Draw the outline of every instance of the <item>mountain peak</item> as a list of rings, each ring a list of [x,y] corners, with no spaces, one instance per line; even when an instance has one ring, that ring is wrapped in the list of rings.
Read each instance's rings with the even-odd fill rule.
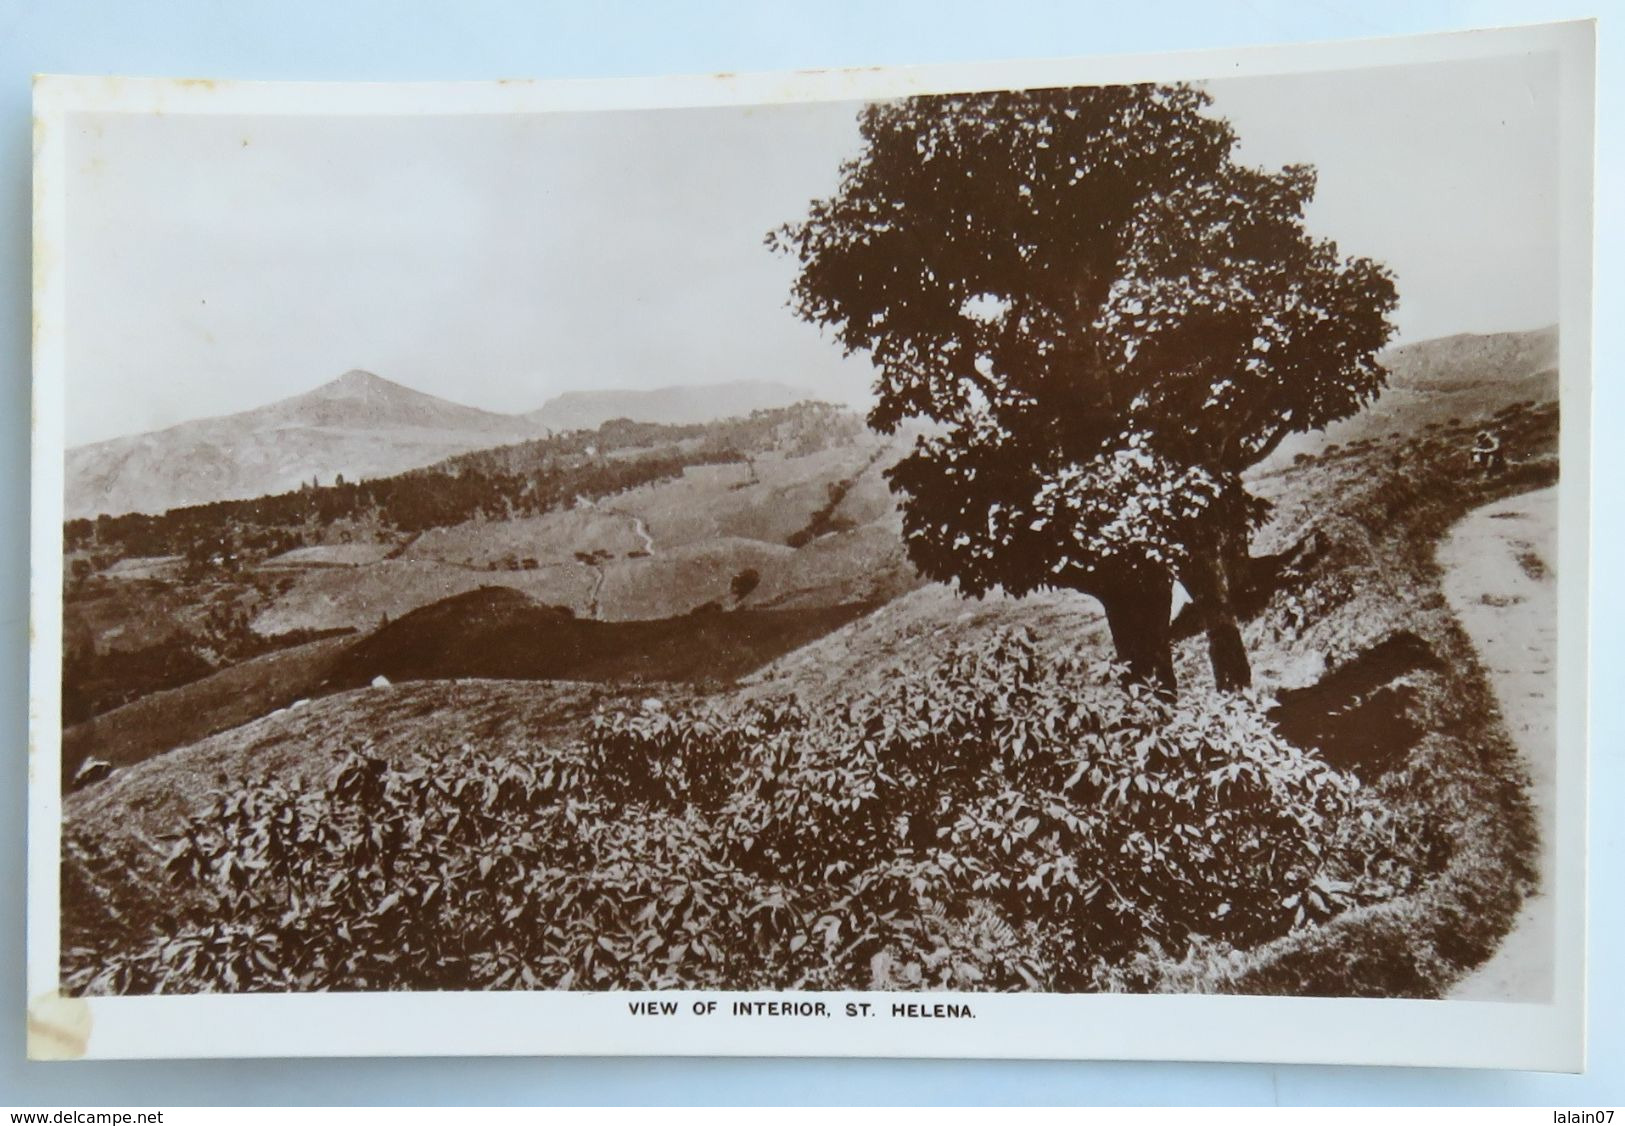
[[[274,410],[285,407],[326,409],[330,408],[378,410],[383,409],[423,409],[430,404],[443,404],[453,409],[464,409],[363,369],[355,368],[311,390],[270,406]]]
[[[489,412],[427,394],[360,369],[353,369],[309,391],[231,415],[190,420],[154,433],[119,438],[75,449],[69,463],[69,512],[74,515],[131,512],[162,512],[168,508],[285,492],[316,476],[325,480],[341,472],[349,479],[385,476],[433,463],[453,455],[536,437],[536,427],[520,418]]]
[[[273,425],[339,426],[366,429],[407,427],[426,430],[482,432],[518,440],[534,435],[534,427],[518,417],[493,413],[439,398],[357,367],[312,390],[253,411],[248,414]]]
[[[380,391],[401,389],[400,385],[363,369],[356,368],[348,371],[321,387],[317,388],[317,392],[327,392],[347,394],[351,395],[372,393]]]

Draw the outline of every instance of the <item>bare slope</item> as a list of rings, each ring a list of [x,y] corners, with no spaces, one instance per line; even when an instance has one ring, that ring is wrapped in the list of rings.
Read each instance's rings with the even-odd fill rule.
[[[455,454],[533,437],[536,428],[519,418],[482,411],[418,392],[367,372],[352,371],[312,391],[237,414],[182,423],[163,430],[96,443],[67,451],[66,515],[70,518],[140,511],[152,513],[218,500],[243,499],[289,491],[316,477],[329,484],[338,473],[352,479],[387,475],[433,463]]]

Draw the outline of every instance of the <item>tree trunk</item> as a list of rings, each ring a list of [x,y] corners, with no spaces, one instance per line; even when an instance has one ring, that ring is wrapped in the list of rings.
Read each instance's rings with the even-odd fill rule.
[[[1235,691],[1250,687],[1252,682],[1250,664],[1240,630],[1235,602],[1237,581],[1244,572],[1246,560],[1244,543],[1230,530],[1224,529],[1217,534],[1206,552],[1192,564],[1187,585],[1207,636],[1210,661],[1217,688],[1222,691]]]
[[[1177,687],[1172,660],[1172,636],[1170,626],[1173,578],[1166,576],[1137,582],[1125,581],[1091,592],[1103,605],[1118,660],[1127,666],[1130,679],[1155,686],[1171,696],[1176,694]]]

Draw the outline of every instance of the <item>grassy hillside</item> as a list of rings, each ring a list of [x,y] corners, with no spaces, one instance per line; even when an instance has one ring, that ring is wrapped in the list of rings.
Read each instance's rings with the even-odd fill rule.
[[[85,761],[94,757],[118,769],[253,720],[318,693],[336,657],[356,639],[337,636],[254,658],[184,686],[152,694],[64,730],[62,742],[62,779],[69,784]]]
[[[1286,465],[1300,455],[1317,455],[1329,448],[1365,441],[1376,441],[1445,427],[1467,419],[1485,419],[1518,402],[1556,402],[1558,389],[1558,332],[1555,327],[1525,333],[1465,334],[1400,346],[1382,355],[1389,372],[1388,386],[1373,404],[1355,416],[1317,432],[1292,436],[1258,470],[1264,474]]]
[[[254,630],[269,634],[297,629],[368,628],[428,603],[486,585],[505,585],[545,604],[569,607],[577,616],[622,622],[681,615],[714,601],[733,606],[732,583],[746,569],[756,572],[759,584],[746,603],[758,607],[813,607],[882,600],[917,584],[903,552],[895,507],[881,473],[902,453],[902,443],[865,436],[805,452],[770,450],[746,462],[692,466],[674,477],[541,515],[475,519],[424,531],[387,557],[370,563],[350,544],[344,556],[289,553],[267,563],[296,558],[355,560],[348,568],[305,568],[288,590],[264,606],[253,620]]]
[[[320,679],[297,658],[259,663],[263,652],[333,629],[368,634],[425,607],[496,585],[522,596],[521,602],[565,608],[578,618],[633,623],[606,645],[600,636],[576,651],[597,662],[606,652],[622,655],[589,668],[521,660],[501,676],[688,676],[668,654],[694,621],[655,627],[646,623],[703,609],[798,611],[703,625],[699,633],[727,651],[692,667],[726,678],[852,617],[851,606],[880,602],[918,583],[903,554],[880,470],[896,446],[863,433],[851,415],[820,407],[781,411],[716,426],[679,428],[628,424],[471,455],[448,471],[515,476],[562,458],[590,462],[600,454],[734,443],[758,451],[750,460],[686,466],[671,477],[542,513],[479,517],[403,536],[349,520],[335,523],[320,542],[216,566],[189,556],[119,558],[116,540],[100,544],[100,567],[68,587],[67,778],[91,755],[121,766],[250,719],[320,689]],[[835,519],[851,497],[878,491],[885,504]],[[653,630],[658,652],[637,660],[627,655]],[[121,704],[130,708],[93,726],[70,726]],[[313,536],[304,528],[277,539],[277,547]]]
[[[712,981],[720,962],[705,946],[638,954],[614,903],[632,905],[678,878],[707,888],[730,919],[767,895],[773,925],[741,939],[764,988],[827,981],[850,987],[1037,987],[1436,997],[1495,948],[1535,880],[1536,831],[1524,776],[1472,647],[1441,594],[1432,545],[1473,507],[1555,481],[1557,416],[1539,340],[1452,341],[1413,356],[1391,395],[1431,383],[1438,410],[1380,414],[1357,436],[1260,467],[1248,484],[1275,507],[1253,550],[1273,561],[1258,568],[1244,632],[1259,690],[1252,704],[1213,704],[1203,639],[1182,640],[1175,662],[1192,714],[1175,710],[1163,723],[1212,723],[1212,707],[1286,756],[1269,769],[1327,779],[1381,817],[1329,827],[1341,874],[1283,920],[1264,896],[1256,927],[1188,919],[1145,946],[1107,930],[1089,932],[1106,963],[1077,965],[1079,939],[1063,918],[974,897],[938,903],[914,889],[969,878],[939,853],[930,826],[987,840],[935,809],[943,790],[900,821],[873,813],[868,797],[987,748],[974,738],[942,759],[929,723],[894,748],[897,763],[867,774],[885,700],[892,709],[991,706],[971,690],[931,680],[940,655],[1004,653],[1013,630],[1033,637],[1019,667],[1055,671],[1110,650],[1093,600],[1065,592],[970,601],[903,575],[895,524],[872,451],[822,450],[827,466],[798,483],[798,465],[714,466],[571,517],[574,529],[602,528],[602,550],[642,545],[583,567],[622,605],[643,597],[637,575],[681,574],[706,589],[739,563],[761,564],[761,580],[738,609],[635,622],[587,621],[509,589],[473,590],[402,615],[342,653],[328,679],[337,694],[139,764],[68,800],[69,978],[118,991],[104,969],[152,919],[151,890],[161,884],[153,839],[252,778],[271,807],[324,812],[364,775],[401,800],[441,803],[423,779],[464,771],[495,795],[511,782],[529,796],[479,829],[478,849],[536,852],[534,919],[500,925],[511,891],[472,882],[459,907],[506,958],[519,941],[526,969],[460,961],[450,982],[507,988],[642,982],[640,964],[666,986]],[[750,819],[794,801],[767,822],[827,834],[875,831],[873,868],[771,887],[795,851],[781,841],[769,865]],[[1492,478],[1471,471],[1465,451],[1484,425],[1501,433],[1510,467]],[[1076,722],[1067,693],[1110,702],[1098,685],[1057,681],[1035,700]],[[754,790],[755,753],[792,756],[765,773],[797,780],[781,798]],[[996,793],[965,790],[947,804],[1002,825]],[[796,549],[764,537],[846,514],[853,526],[821,531]],[[565,935],[558,915],[590,886],[603,911]],[[819,929],[835,902],[870,931],[849,943]],[[883,606],[818,605],[869,581]],[[550,682],[497,683],[507,677],[604,677],[604,689]],[[553,823],[566,793],[587,812],[586,828]],[[1103,834],[1117,831],[1093,798],[1075,811]],[[426,551],[481,542],[472,528],[427,542]],[[580,934],[614,935],[612,955],[575,946]],[[343,691],[380,675],[424,683]],[[415,907],[400,926],[442,927]]]
[[[596,578],[591,569],[571,563],[554,563],[532,570],[494,573],[483,568],[422,560],[392,559],[364,567],[309,570],[295,584],[260,611],[251,624],[258,633],[274,634],[297,628],[370,630],[435,602],[499,583],[539,602],[564,606],[585,614]]]
[[[717,607],[677,617],[610,622],[576,618],[568,609],[539,603],[512,588],[482,586],[414,610],[364,636],[330,638],[249,660],[175,689],[157,692],[63,731],[62,779],[69,786],[86,760],[96,758],[119,770],[294,705],[372,683],[380,675],[392,681],[491,679],[598,682],[637,685],[730,681],[746,675],[769,661],[867,613],[872,607],[862,602],[797,608],[724,610]]]

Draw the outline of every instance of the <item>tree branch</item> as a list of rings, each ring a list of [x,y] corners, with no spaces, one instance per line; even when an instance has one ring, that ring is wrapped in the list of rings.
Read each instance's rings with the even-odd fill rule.
[[[977,369],[975,365],[975,355],[962,347],[951,354],[949,362],[950,371],[957,377],[973,384],[979,389],[991,405],[998,404],[1000,397],[1000,385]]]
[[[1256,464],[1271,455],[1289,435],[1295,432],[1295,429],[1288,420],[1281,425],[1255,454],[1248,463],[1248,465]]]

